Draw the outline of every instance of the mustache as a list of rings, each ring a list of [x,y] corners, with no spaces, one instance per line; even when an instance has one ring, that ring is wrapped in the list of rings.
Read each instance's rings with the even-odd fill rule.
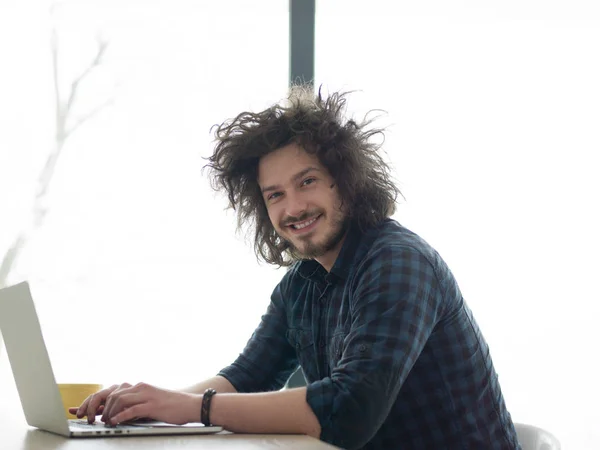
[[[280,227],[282,228],[298,222],[303,222],[310,218],[315,217],[322,214],[322,211],[315,210],[313,211],[308,211],[296,217],[294,216],[289,216],[284,220],[280,223]]]

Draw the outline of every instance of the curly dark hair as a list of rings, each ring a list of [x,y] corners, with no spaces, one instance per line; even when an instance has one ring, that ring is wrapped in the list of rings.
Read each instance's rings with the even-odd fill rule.
[[[257,178],[260,158],[293,142],[301,146],[307,152],[316,156],[333,178],[350,220],[363,230],[375,225],[395,212],[396,200],[401,193],[392,180],[390,168],[379,154],[380,144],[371,141],[375,135],[383,135],[383,129],[366,129],[373,121],[366,118],[360,123],[344,118],[347,92],[334,93],[323,99],[320,88],[315,96],[310,85],[297,85],[292,87],[286,103],[276,104],[261,112],[242,112],[236,117],[214,126],[216,146],[213,154],[204,168],[209,168],[212,188],[218,191],[223,190],[227,192],[230,207],[236,211],[238,232],[247,221],[254,227],[254,248],[257,258],[279,266],[289,266],[296,260],[301,259],[290,244],[278,235],[270,220]]]

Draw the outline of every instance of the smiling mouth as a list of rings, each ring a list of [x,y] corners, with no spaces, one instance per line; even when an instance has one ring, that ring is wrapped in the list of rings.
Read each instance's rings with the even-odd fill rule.
[[[320,215],[317,216],[312,218],[308,220],[301,222],[288,225],[288,226],[292,231],[297,232],[302,232],[311,230],[314,226],[315,222],[322,216]]]

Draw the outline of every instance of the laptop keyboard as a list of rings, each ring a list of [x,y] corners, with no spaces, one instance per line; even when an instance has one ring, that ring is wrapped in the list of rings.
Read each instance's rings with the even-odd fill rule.
[[[91,430],[105,428],[115,428],[113,427],[106,426],[103,422],[96,421],[95,423],[91,424],[88,423],[87,420],[69,420],[69,425],[77,427],[79,429],[87,429]]]

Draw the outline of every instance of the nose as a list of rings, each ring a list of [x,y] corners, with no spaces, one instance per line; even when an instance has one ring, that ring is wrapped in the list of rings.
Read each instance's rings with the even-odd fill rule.
[[[290,217],[300,217],[307,209],[307,202],[300,193],[292,192],[287,194],[285,209],[286,215]]]

